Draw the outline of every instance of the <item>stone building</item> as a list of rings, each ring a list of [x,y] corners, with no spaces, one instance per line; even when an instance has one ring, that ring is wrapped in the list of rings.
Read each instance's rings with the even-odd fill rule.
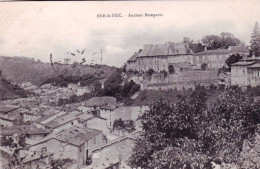
[[[159,72],[163,70],[169,72],[169,67],[173,67],[176,63],[183,63],[187,62],[192,64],[193,62],[193,53],[192,51],[187,44],[183,43],[174,43],[168,42],[164,44],[154,44],[144,45],[143,49],[139,50],[139,52],[135,53],[127,62],[126,70],[128,71],[133,70],[131,71],[145,72],[149,70],[149,69],[153,69],[155,72]]]
[[[205,51],[194,54],[194,64],[196,65],[196,69],[219,69],[224,67],[222,66],[226,66],[225,60],[226,61],[229,57],[230,55],[235,54],[239,54],[245,56],[247,56],[249,53],[249,49],[245,46],[229,46],[229,48],[227,49],[208,50],[205,47]]]
[[[187,44],[183,43],[168,43],[164,44],[156,44],[144,45],[143,49],[141,49],[132,56],[127,62],[126,70],[129,71],[147,72],[149,69],[153,69],[155,72],[159,72],[163,70],[170,72],[170,69],[174,70],[174,72],[181,72],[187,70],[191,70],[198,69],[196,70],[216,69],[223,68],[221,67],[226,66],[225,62],[228,57],[233,54],[240,54],[245,56],[249,54],[249,49],[245,46],[231,46],[227,49],[208,50],[205,47],[205,51],[194,54]]]
[[[71,128],[64,130],[54,134],[50,135],[36,143],[28,147],[30,151],[34,152],[38,154],[44,151],[47,153],[54,153],[53,155],[53,159],[64,159],[69,158],[77,161],[78,166],[76,167],[81,167],[85,165],[89,165],[91,162],[91,158],[93,150],[107,143],[107,139],[106,138],[100,130],[82,128],[78,127],[71,127]]]
[[[257,58],[247,58],[240,61],[231,65],[231,85],[237,85],[243,87],[249,86],[254,87],[260,85],[260,59],[259,57]]]

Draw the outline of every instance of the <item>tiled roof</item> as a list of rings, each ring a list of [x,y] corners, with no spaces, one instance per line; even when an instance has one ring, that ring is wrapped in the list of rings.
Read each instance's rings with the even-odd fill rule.
[[[34,127],[29,128],[26,132],[26,133],[33,135],[31,134],[47,134],[51,133],[51,131],[47,129],[38,128]]]
[[[103,97],[94,97],[90,99],[85,102],[85,106],[90,107],[98,106],[102,106],[111,104],[115,105],[116,103],[116,99],[114,97],[110,97],[107,96]]]
[[[260,68],[260,63],[256,63],[250,66],[247,67],[249,68]]]
[[[165,56],[178,55],[189,54],[193,54],[193,52],[189,48],[187,44],[183,43],[166,43],[164,44],[156,44],[144,45],[143,49],[137,56],[137,57],[154,56]]]
[[[240,52],[250,53],[249,52],[249,51],[248,47],[244,46],[231,46],[231,53]]]
[[[133,56],[129,59],[126,61],[129,62],[136,61],[138,59],[136,58],[138,54],[136,51]]]
[[[90,129],[75,127],[73,127],[68,130],[64,131],[62,131],[59,135],[58,134],[56,138],[59,140],[69,143],[73,145],[79,146],[81,145],[90,139],[91,139],[101,133],[102,133],[102,131],[94,129]]]
[[[63,114],[65,115],[60,116],[49,122],[45,124],[44,125],[49,128],[54,129],[62,125],[78,118],[77,116],[76,118],[76,115],[82,113],[80,112],[74,111],[76,112],[69,113]]]
[[[223,49],[209,50],[196,53],[195,55],[214,55],[229,54],[242,52],[243,53],[249,53],[249,49],[245,46],[230,46],[229,49]]]
[[[65,114],[65,111],[64,114],[60,114],[60,112],[57,113],[51,114],[50,114],[43,117],[39,119],[35,120],[35,122],[41,123],[46,120],[56,116],[56,117],[60,117],[60,116]]]
[[[21,107],[16,106],[12,106],[10,105],[8,106],[0,106],[0,112],[6,112],[6,113],[17,109]]]
[[[231,65],[234,66],[247,66],[251,65],[255,63],[254,61],[246,62],[239,61],[241,62],[237,62]]]

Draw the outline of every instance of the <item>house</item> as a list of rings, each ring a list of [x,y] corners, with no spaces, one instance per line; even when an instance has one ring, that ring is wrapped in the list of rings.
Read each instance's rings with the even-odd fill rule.
[[[19,155],[22,159],[22,163],[21,167],[25,169],[36,169],[40,167],[38,166],[46,166],[51,164],[51,160],[53,159],[53,154],[55,153],[49,153],[42,151],[44,152],[38,153],[27,151],[21,150],[19,153]]]
[[[136,136],[134,135],[138,135],[139,132],[136,132],[130,135],[118,138],[112,141],[107,143],[107,144],[100,147],[99,147],[93,151],[92,160],[92,164],[89,166],[84,167],[84,169],[101,169],[99,168],[108,169],[117,169],[121,168],[130,169],[132,167],[128,166],[127,162],[132,152],[132,148],[133,148],[135,144]]]
[[[44,123],[40,123],[42,124],[41,128],[49,129],[50,130],[54,132],[58,132],[65,129],[69,128],[73,126],[82,126],[90,128],[97,129],[103,131],[107,131],[106,122],[107,124],[106,119],[105,119],[101,117],[92,115],[93,114],[84,113],[77,111],[73,111],[73,112],[62,114],[64,115],[57,116],[51,120],[43,124]]]
[[[63,111],[59,111],[53,114],[50,114],[41,118],[36,120],[33,124],[38,128],[44,128],[44,124],[45,124],[67,113]]]
[[[90,164],[91,160],[91,156],[94,149],[101,146],[106,144],[107,142],[106,138],[100,130],[82,128],[73,126],[75,127],[70,128],[56,133],[51,136],[47,136],[47,138],[38,142],[36,144],[29,146],[29,150],[32,151],[39,152],[45,151],[48,153],[54,153],[53,155],[53,159],[62,159],[69,158],[77,161],[79,167]]]
[[[35,113],[24,111],[26,112],[21,112],[22,118],[24,122],[31,122],[41,118],[43,116],[37,113]]]
[[[218,69],[222,68],[227,65],[226,64],[225,62],[229,57],[230,55],[235,54],[239,54],[245,56],[249,54],[249,49],[245,46],[229,46],[229,48],[227,49],[207,50],[206,46],[205,49],[203,52],[199,52],[195,54],[194,55],[194,65],[196,65],[196,69]]]
[[[254,87],[258,85],[260,85],[260,59],[256,58],[257,59],[245,59],[231,65],[231,85],[237,85],[243,87],[250,86]]]
[[[105,108],[101,108],[100,112],[100,116],[106,119],[107,119],[107,123],[110,128],[112,128],[114,121],[121,118],[123,120],[132,120],[135,122],[145,111],[149,109],[149,107],[147,106],[126,106],[120,105],[122,106],[114,107],[110,106]]]
[[[1,116],[0,117],[0,126],[3,127],[9,127],[14,126],[14,125],[16,122],[16,118],[15,117]]]

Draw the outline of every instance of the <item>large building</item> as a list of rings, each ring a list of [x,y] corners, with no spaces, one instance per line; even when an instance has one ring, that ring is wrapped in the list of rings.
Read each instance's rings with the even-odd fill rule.
[[[127,71],[133,70],[131,71],[145,72],[149,70],[149,69],[153,69],[155,72],[159,72],[163,70],[168,71],[170,67],[175,65],[178,63],[193,63],[193,53],[192,51],[187,44],[183,43],[170,43],[168,42],[164,44],[156,44],[144,45],[143,49],[139,50],[139,52],[135,53],[127,62],[127,68],[126,66]]]
[[[235,54],[239,54],[243,56],[245,56],[249,54],[249,49],[245,46],[229,46],[229,48],[227,49],[208,50],[207,51],[207,47],[203,52],[199,52],[195,54],[194,53],[194,58],[195,64],[197,69],[218,69],[222,68],[227,65],[226,64],[225,62],[229,57],[230,55]]]
[[[166,43],[164,44],[146,45],[132,56],[127,62],[127,68],[126,66],[127,71],[131,71],[146,72],[150,69],[152,69],[156,72],[159,72],[163,70],[170,72],[170,69],[182,71],[183,70],[192,70],[196,69],[199,70],[204,69],[204,70],[208,69],[212,70],[213,69],[218,69],[226,66],[225,61],[230,55],[234,54],[249,55],[249,49],[244,46],[231,46],[227,49],[209,50],[208,51],[205,47],[205,51],[194,54],[187,44],[183,43]]]

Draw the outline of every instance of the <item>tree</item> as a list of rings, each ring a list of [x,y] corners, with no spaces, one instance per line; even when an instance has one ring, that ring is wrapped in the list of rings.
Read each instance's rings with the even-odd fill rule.
[[[148,112],[144,113],[142,117],[143,132],[138,139],[128,163],[133,167],[152,168],[168,168],[172,169],[193,168],[199,169],[206,168],[211,161],[216,161],[229,164],[233,163],[238,164],[244,141],[248,140],[252,142],[260,121],[260,109],[257,103],[253,103],[251,97],[238,88],[232,88],[222,91],[219,95],[213,109],[209,109],[206,102],[208,98],[208,90],[198,85],[194,91],[186,97],[179,96],[175,104],[170,104],[164,100],[160,100],[153,105]]]
[[[215,35],[207,35],[203,37],[202,41],[203,45],[207,47],[207,49],[212,50],[216,49],[221,48],[221,38],[219,36]]]
[[[188,152],[181,157],[187,160],[177,158],[173,160],[173,156],[166,156],[176,152],[171,150],[181,149],[187,142],[187,138],[192,140],[196,138],[196,134],[197,126],[200,122],[200,118],[195,118],[201,110],[205,108],[205,99],[206,97],[205,90],[198,90],[191,95],[194,100],[192,101],[179,96],[178,103],[174,105],[169,104],[166,100],[162,99],[157,102],[151,107],[150,111],[145,113],[142,117],[143,132],[141,136],[137,141],[137,143],[133,150],[133,153],[130,159],[130,164],[132,167],[153,168],[176,168],[176,163],[180,167],[186,165],[186,162],[189,158],[185,156]],[[161,154],[165,154],[165,158],[162,158]],[[189,146],[193,146],[191,142]],[[199,147],[199,144],[195,145]],[[165,162],[161,162],[162,159]]]
[[[188,44],[189,48],[195,53],[197,53],[203,51],[205,46],[204,46],[198,41],[197,43],[193,42],[195,41],[191,39],[188,37],[184,37],[183,39],[183,43],[184,43]]]
[[[243,44],[243,42],[242,42],[232,34],[227,32],[223,32],[219,35],[221,36],[215,35],[208,35],[204,36],[202,40],[202,44],[208,48],[210,50],[222,49],[226,49],[230,46],[244,45]]]
[[[121,76],[121,71],[122,70],[118,69],[116,71],[111,74],[105,82],[104,85],[104,92],[106,96],[115,96],[118,92],[120,90],[121,84],[123,81],[122,77]]]
[[[236,46],[241,44],[241,41],[239,39],[235,38],[233,34],[226,32],[222,32],[220,35],[221,43],[221,47],[222,49],[226,49],[230,46]]]
[[[231,66],[232,64],[237,62],[243,58],[242,55],[238,54],[233,54],[229,56],[225,62],[227,64],[228,68],[226,70],[230,72],[231,70]]]
[[[254,27],[253,32],[251,36],[250,47],[250,55],[251,57],[254,53],[255,55],[256,56],[260,56],[260,29],[258,23],[259,22],[256,22]]]

